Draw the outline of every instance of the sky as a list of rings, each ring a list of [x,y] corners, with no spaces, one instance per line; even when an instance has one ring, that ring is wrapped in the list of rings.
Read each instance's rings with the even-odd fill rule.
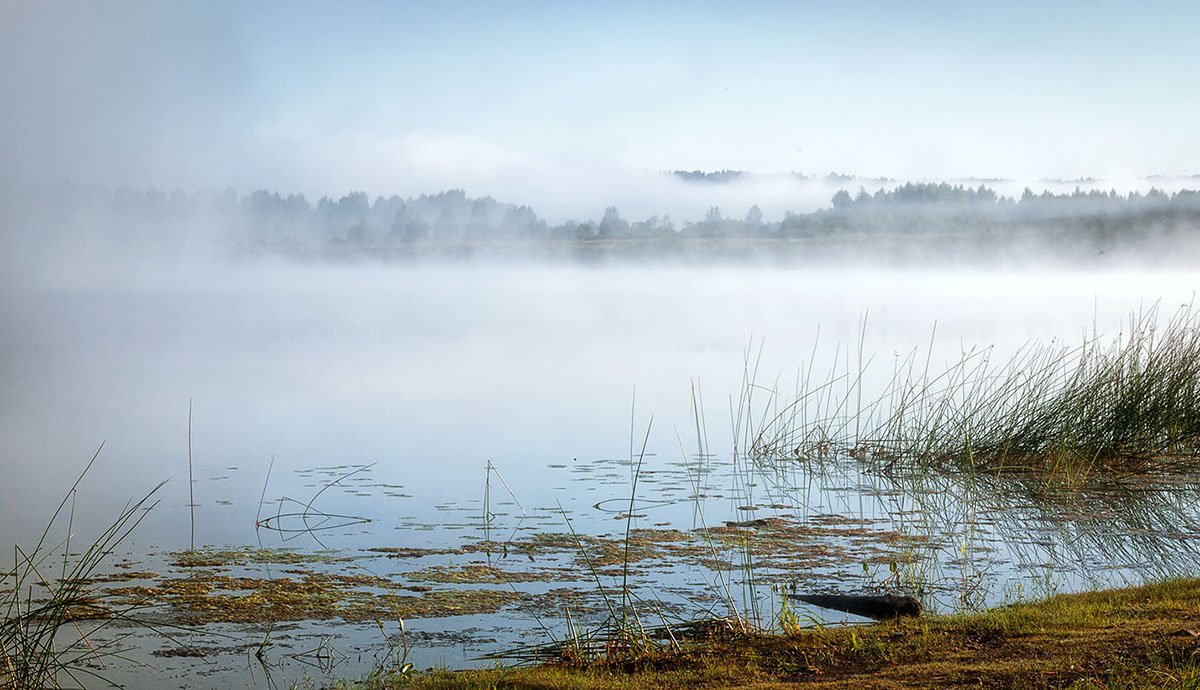
[[[598,202],[607,186],[672,169],[738,169],[761,173],[847,173],[904,179],[1128,177],[1200,173],[1199,51],[1194,47],[1200,2],[1111,2],[604,2],[79,2],[0,0],[0,177],[165,188],[269,189],[318,196],[355,190],[408,196],[455,187],[516,202],[546,200],[590,185]]]

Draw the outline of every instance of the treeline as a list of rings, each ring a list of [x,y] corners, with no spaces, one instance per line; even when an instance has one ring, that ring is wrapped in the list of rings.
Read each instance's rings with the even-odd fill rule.
[[[829,208],[806,213],[789,212],[779,221],[767,222],[756,205],[740,216],[729,216],[712,206],[703,218],[677,226],[668,216],[628,221],[615,206],[607,208],[599,219],[549,224],[528,206],[503,203],[488,196],[473,198],[458,189],[406,199],[396,196],[371,198],[360,191],[311,203],[304,196],[260,190],[240,197],[232,191],[185,194],[72,185],[54,189],[45,200],[63,229],[101,218],[109,231],[141,240],[169,235],[180,227],[218,227],[222,239],[241,246],[278,247],[325,247],[344,251],[421,246],[526,243],[650,245],[660,250],[690,239],[798,240],[811,246],[852,242],[869,235],[896,241],[952,237],[956,243],[994,246],[1010,239],[1042,238],[1061,245],[1102,246],[1115,243],[1128,244],[1194,233],[1200,228],[1200,193],[1189,189],[1171,193],[1153,189],[1143,194],[1075,190],[1072,194],[1033,193],[1029,188],[1018,198],[999,196],[990,187],[938,183],[911,183],[873,192],[840,190],[832,196]]]
[[[671,174],[685,181],[694,182],[724,183],[734,181],[748,174],[744,171],[727,169],[713,172],[706,172],[699,170],[677,170],[671,171]],[[806,179],[802,175],[799,179]]]
[[[673,170],[669,173],[682,181],[720,184],[761,177],[750,172],[742,170],[723,169],[723,170],[708,172],[700,170]],[[810,175],[800,172],[793,171],[787,174],[770,175],[776,177],[785,176],[792,179],[802,181],[823,181],[830,185],[847,184],[858,180],[871,183],[888,184],[893,180],[886,177],[861,178],[854,175],[831,172],[824,176]]]
[[[985,236],[1000,233],[1033,233],[1056,240],[1127,240],[1150,239],[1164,232],[1193,231],[1200,225],[1200,192],[1185,189],[1171,194],[1154,188],[1144,194],[1076,190],[1070,194],[1034,193],[1027,187],[1019,198],[1002,197],[984,185],[972,187],[955,184],[909,184],[871,194],[861,188],[855,196],[842,189],[831,198],[832,209],[804,214],[788,213],[778,227],[781,235],[810,237],[844,234],[948,234],[968,236]]]

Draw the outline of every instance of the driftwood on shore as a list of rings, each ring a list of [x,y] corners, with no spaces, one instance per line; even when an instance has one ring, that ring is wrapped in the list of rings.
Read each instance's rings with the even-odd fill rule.
[[[823,608],[831,609],[878,620],[882,620],[904,616],[919,616],[922,612],[922,607],[918,600],[910,596],[880,595],[820,594],[788,594],[790,598]]]

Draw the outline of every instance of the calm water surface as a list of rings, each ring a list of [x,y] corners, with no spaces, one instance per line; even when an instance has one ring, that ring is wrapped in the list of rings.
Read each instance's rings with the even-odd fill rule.
[[[1192,300],[1198,276],[1190,273],[819,270],[754,267],[341,266],[246,263],[133,272],[68,274],[14,285],[0,297],[0,435],[5,475],[0,483],[0,542],[26,543],[35,538],[71,482],[102,442],[103,450],[76,497],[76,533],[109,518],[131,497],[169,479],[153,512],[114,558],[157,565],[193,542],[188,502],[189,404],[197,547],[279,546],[360,554],[377,547],[446,548],[481,539],[483,503],[489,500],[491,529],[516,542],[535,532],[567,532],[564,513],[580,533],[623,535],[632,470],[628,461],[647,445],[632,527],[682,530],[775,516],[824,527],[806,536],[829,547],[800,574],[776,562],[776,583],[798,580],[813,589],[851,588],[893,577],[883,541],[845,526],[909,536],[939,530],[946,539],[921,547],[944,592],[930,600],[949,608],[969,578],[989,603],[1023,592],[1135,579],[1190,568],[1190,546],[1169,563],[1152,555],[1167,531],[1181,544],[1195,538],[1186,482],[1138,500],[1149,511],[1107,504],[1042,506],[1012,487],[972,488],[926,477],[917,488],[889,484],[850,469],[757,468],[734,465],[731,414],[749,364],[759,385],[787,392],[802,369],[857,370],[861,341],[867,386],[886,381],[896,360],[932,343],[933,362],[952,362],[972,347],[994,346],[1001,357],[1032,339],[1076,344],[1092,331],[1116,336],[1131,315],[1158,305],[1165,314]],[[430,636],[414,644],[413,661],[459,665],[508,644],[543,641],[531,614],[512,608],[499,615],[409,620],[408,630]],[[714,589],[713,571],[666,562],[642,568],[637,577],[682,612]],[[355,674],[370,663],[371,627],[316,623],[292,629],[293,651],[332,635],[348,658],[333,674]],[[310,536],[255,529],[256,519],[314,499],[319,511],[370,520]],[[255,685],[242,654],[228,653],[204,661],[211,675],[197,685]],[[380,574],[487,560],[480,554],[430,556],[404,568],[378,560],[367,567]],[[153,658],[160,682],[184,684],[189,660]],[[280,654],[285,679],[325,673]],[[699,442],[693,400],[704,409]],[[549,558],[578,569],[569,553]],[[113,672],[135,685],[146,677]],[[227,625],[233,636],[258,634]]]

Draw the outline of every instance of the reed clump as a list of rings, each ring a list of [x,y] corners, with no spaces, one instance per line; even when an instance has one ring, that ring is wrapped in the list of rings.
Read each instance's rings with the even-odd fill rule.
[[[792,402],[763,419],[752,440],[751,455],[764,460],[852,457],[887,471],[945,469],[969,471],[1028,472],[1073,483],[1098,474],[1106,476],[1164,470],[1193,464],[1200,459],[1200,320],[1189,306],[1161,323],[1156,309],[1130,319],[1128,332],[1106,341],[1094,334],[1077,347],[1064,347],[1054,342],[1028,344],[1005,363],[994,363],[991,349],[972,350],[940,372],[930,372],[928,355],[921,370],[914,350],[881,391],[863,403],[862,375],[832,376],[820,385],[805,385]]]
[[[134,606],[114,605],[110,598],[98,589],[92,579],[102,562],[130,533],[154,506],[152,499],[162,483],[139,500],[129,502],[112,522],[81,552],[74,552],[71,538],[75,498],[80,481],[99,455],[99,450],[59,505],[36,544],[28,549],[15,545],[13,569],[0,573],[0,689],[59,687],[67,681],[79,687],[85,687],[84,678],[105,682],[96,669],[103,670],[104,660],[121,652],[112,642],[97,642],[97,636],[102,630],[119,622],[129,622]],[[65,525],[65,537],[56,544],[51,542],[51,532]]]

